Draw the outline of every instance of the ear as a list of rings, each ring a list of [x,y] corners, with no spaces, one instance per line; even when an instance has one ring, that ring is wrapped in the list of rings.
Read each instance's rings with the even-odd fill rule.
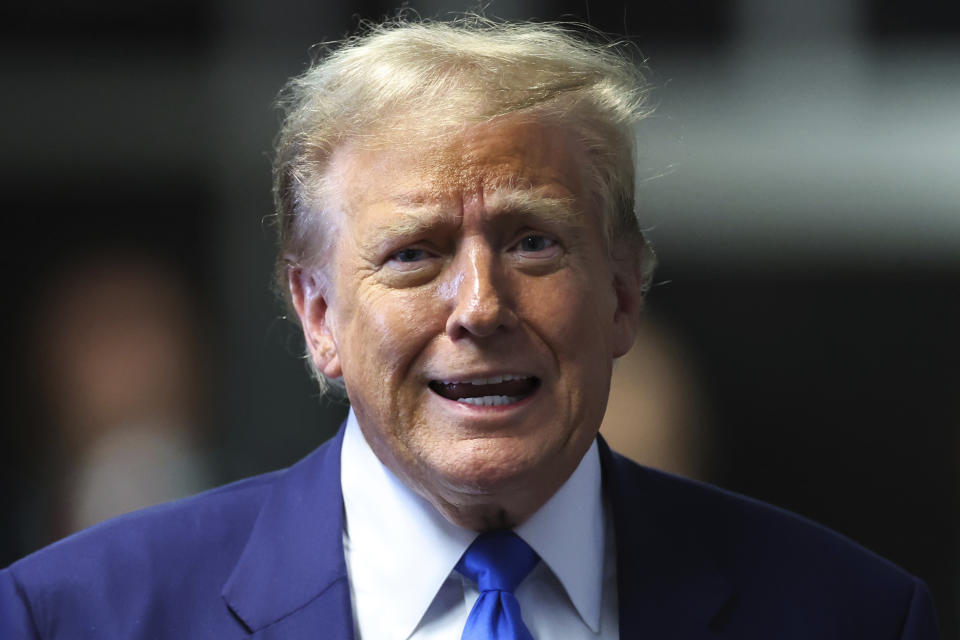
[[[288,280],[292,301],[304,333],[306,346],[316,369],[329,378],[337,378],[343,376],[336,343],[331,322],[331,313],[324,287],[322,287],[321,277],[316,271],[292,266],[288,271]]]
[[[616,307],[614,312],[612,338],[613,358],[624,356],[631,348],[638,332],[645,291],[642,267],[641,253],[637,251],[626,251],[613,257],[613,288],[616,301]],[[645,244],[640,251],[647,251]]]

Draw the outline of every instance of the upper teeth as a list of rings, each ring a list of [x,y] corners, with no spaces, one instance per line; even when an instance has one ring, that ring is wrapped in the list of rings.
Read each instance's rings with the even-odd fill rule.
[[[514,403],[519,401],[520,397],[515,397],[503,395],[493,395],[495,396],[466,397],[457,399],[457,403],[462,403],[480,406],[500,406]]]
[[[445,384],[467,383],[475,385],[479,385],[496,384],[509,381],[521,379],[525,379],[527,376],[507,374],[508,375],[503,375],[486,378],[481,378],[462,381],[446,381]]]

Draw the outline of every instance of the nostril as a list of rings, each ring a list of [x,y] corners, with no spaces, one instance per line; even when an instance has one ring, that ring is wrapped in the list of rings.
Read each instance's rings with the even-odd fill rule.
[[[455,310],[451,319],[470,333],[479,336],[488,336],[503,328],[508,328],[515,324],[515,315],[508,297],[505,292],[492,286],[487,286],[483,290],[462,300]]]
[[[492,335],[502,328],[510,327],[511,323],[512,312],[505,306],[497,302],[476,300],[467,305],[455,309],[449,320],[447,328],[449,334],[454,335],[464,332],[479,337],[486,337]]]

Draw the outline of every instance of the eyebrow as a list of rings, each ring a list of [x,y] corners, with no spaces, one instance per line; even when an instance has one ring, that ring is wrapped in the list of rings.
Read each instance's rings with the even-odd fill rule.
[[[359,241],[359,249],[364,252],[379,252],[385,243],[391,242],[398,238],[414,238],[424,235],[428,232],[442,226],[452,226],[456,224],[457,215],[452,213],[440,205],[428,205],[424,203],[415,204],[409,201],[403,200],[393,202],[391,206],[395,215],[387,222],[374,228]]]
[[[412,238],[420,236],[440,227],[457,225],[461,214],[452,212],[441,203],[414,195],[394,199],[390,204],[396,216],[388,222],[376,228],[361,241],[361,250],[376,251],[385,243],[396,238]],[[496,189],[485,197],[485,207],[489,212],[514,217],[537,220],[550,224],[568,224],[577,219],[579,211],[575,197],[555,197],[542,194],[540,189]]]
[[[543,189],[533,188],[529,189],[502,189],[494,190],[486,199],[487,208],[493,211],[497,211],[540,219],[548,222],[567,223],[576,218],[580,211],[574,197],[555,197],[542,194]]]

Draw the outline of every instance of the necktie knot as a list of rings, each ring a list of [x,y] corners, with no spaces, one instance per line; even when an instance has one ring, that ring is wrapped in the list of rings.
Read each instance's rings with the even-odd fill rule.
[[[462,640],[533,640],[522,619],[519,603],[513,592],[530,572],[539,560],[537,554],[521,539],[511,531],[498,531],[479,535],[461,558],[456,567],[457,571],[476,582],[481,593],[468,616],[462,635]]]
[[[492,591],[502,591],[513,592],[530,572],[539,560],[538,556],[524,541],[511,531],[497,531],[482,534],[473,542],[458,563],[456,569],[462,574],[474,580],[481,592]]]

